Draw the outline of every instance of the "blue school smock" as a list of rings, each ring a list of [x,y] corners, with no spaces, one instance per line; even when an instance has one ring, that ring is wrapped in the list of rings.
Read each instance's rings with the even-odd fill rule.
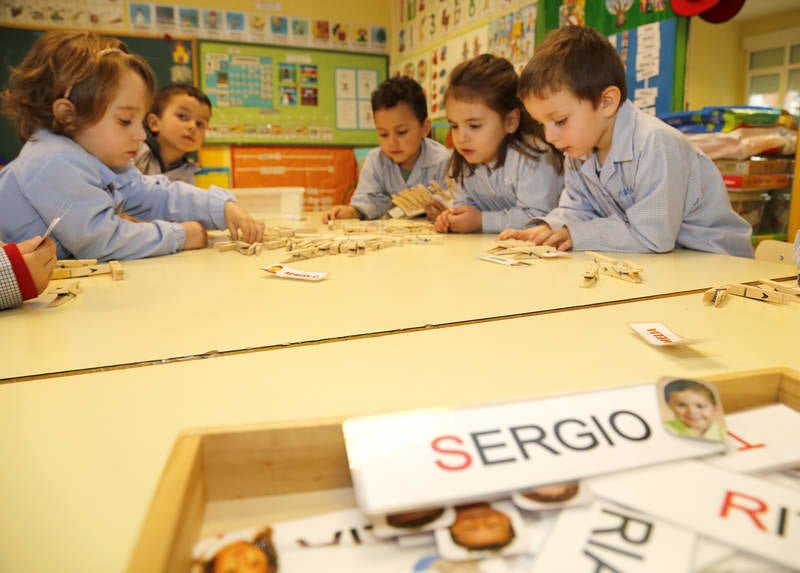
[[[421,184],[427,187],[434,180],[444,188],[450,152],[447,148],[434,140],[427,138],[422,140],[420,154],[407,180],[404,180],[399,166],[379,148],[374,149],[368,153],[360,173],[356,189],[350,201],[350,205],[358,210],[365,219],[375,219],[381,217],[393,206],[391,196]]]
[[[712,161],[682,134],[659,119],[638,110],[627,99],[617,112],[611,147],[603,165],[599,166],[596,152],[581,159],[566,158],[566,183],[557,208],[541,219],[554,229],[568,226],[574,250],[598,250],[628,252],[668,252],[677,247],[752,258],[751,226],[733,211],[722,176]]]
[[[179,224],[171,221],[199,221],[205,228],[225,229],[224,203],[235,200],[226,190],[215,188],[207,191],[181,182],[171,182],[164,176],[145,176],[132,166],[120,171],[112,170],[70,138],[39,129],[23,147],[19,155],[0,172],[0,233],[8,242],[18,242],[36,235],[43,235],[51,221],[69,206],[69,210],[50,235],[56,244],[58,258],[89,258],[103,261],[133,259],[173,253],[182,249],[185,241],[185,232]],[[120,218],[122,212],[143,222],[134,222]]]
[[[522,228],[531,218],[545,215],[556,207],[564,182],[553,151],[549,151],[535,159],[526,156],[509,147],[503,165],[495,169],[490,169],[484,165],[475,166],[475,171],[464,179],[461,185],[462,194],[455,203],[470,205],[481,211],[482,221],[482,233],[501,232],[505,228]]]

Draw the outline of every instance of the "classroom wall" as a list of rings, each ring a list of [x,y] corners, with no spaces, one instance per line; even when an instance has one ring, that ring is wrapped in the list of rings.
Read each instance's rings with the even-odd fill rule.
[[[745,105],[745,52],[743,47],[745,38],[797,27],[800,27],[800,10],[740,23],[735,19],[722,24],[710,24],[699,18],[691,18],[687,54],[687,61],[685,103],[685,109],[698,109],[706,106],[729,105]]]
[[[371,24],[390,26],[391,0],[344,0],[323,2],[318,0],[176,0],[169,3],[178,6],[201,8],[219,8],[230,10],[252,11],[262,9],[259,7],[271,8],[263,10],[266,14],[321,19],[341,20],[357,22],[367,22]]]

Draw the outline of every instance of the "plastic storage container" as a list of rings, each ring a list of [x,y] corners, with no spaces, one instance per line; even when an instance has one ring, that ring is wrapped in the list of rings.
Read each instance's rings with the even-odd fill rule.
[[[766,204],[770,197],[769,193],[754,191],[742,191],[728,190],[730,200],[733,210],[744,218],[752,227],[754,233],[760,230],[762,219]]]
[[[777,233],[787,233],[791,198],[791,188],[769,191],[770,198],[765,205],[760,227],[760,232]]]
[[[275,217],[279,216],[290,219],[298,220],[303,218],[305,189],[301,187],[262,187],[258,188],[235,188],[230,190],[242,207],[255,217]]]

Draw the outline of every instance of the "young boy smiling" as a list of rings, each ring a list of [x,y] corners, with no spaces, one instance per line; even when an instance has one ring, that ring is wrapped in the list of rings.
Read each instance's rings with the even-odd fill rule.
[[[415,80],[405,77],[395,77],[382,82],[373,93],[371,99],[374,119],[380,147],[371,151],[365,160],[356,189],[348,205],[333,206],[323,217],[323,223],[335,219],[376,219],[385,214],[392,206],[392,195],[421,184],[426,186],[435,181],[444,187],[450,152],[441,144],[427,137],[431,128],[431,122],[427,112],[427,102],[421,86]],[[439,214],[437,209],[430,214]]]
[[[539,46],[520,77],[520,97],[532,117],[543,125],[547,140],[566,155],[565,188],[555,209],[545,216],[531,221],[532,228],[521,230],[507,229],[500,234],[500,239],[516,238],[557,247],[561,250],[599,250],[629,252],[667,252],[679,247],[745,257],[753,257],[750,225],[732,210],[723,179],[712,161],[671,126],[636,109],[627,98],[625,69],[616,51],[606,38],[591,28],[572,26],[556,30]]]

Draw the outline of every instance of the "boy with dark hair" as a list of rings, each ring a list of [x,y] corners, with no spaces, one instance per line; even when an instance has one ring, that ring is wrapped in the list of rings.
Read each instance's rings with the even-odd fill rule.
[[[421,86],[415,80],[405,77],[395,77],[383,81],[373,93],[371,101],[374,119],[380,147],[371,151],[365,160],[356,189],[348,205],[336,205],[323,215],[323,222],[338,219],[373,219],[383,216],[392,206],[392,195],[421,184],[427,186],[434,181],[444,187],[450,152],[441,144],[427,137],[431,128],[431,122],[428,116],[426,98]]]
[[[553,32],[539,46],[520,77],[520,96],[531,116],[543,125],[547,140],[566,155],[565,186],[557,207],[547,215],[530,221],[531,229],[502,231],[500,239],[516,238],[567,249],[665,253],[679,247],[745,257],[753,257],[750,225],[733,211],[723,179],[713,162],[675,129],[658,119],[636,109],[628,99],[624,65],[607,38],[589,27],[569,26]]]
[[[136,167],[145,174],[163,174],[173,181],[182,181],[195,184],[195,174],[201,169],[189,156],[201,148],[210,119],[212,106],[208,97],[196,87],[188,84],[172,84],[159,90],[145,119],[146,141],[141,144],[135,160]]]

